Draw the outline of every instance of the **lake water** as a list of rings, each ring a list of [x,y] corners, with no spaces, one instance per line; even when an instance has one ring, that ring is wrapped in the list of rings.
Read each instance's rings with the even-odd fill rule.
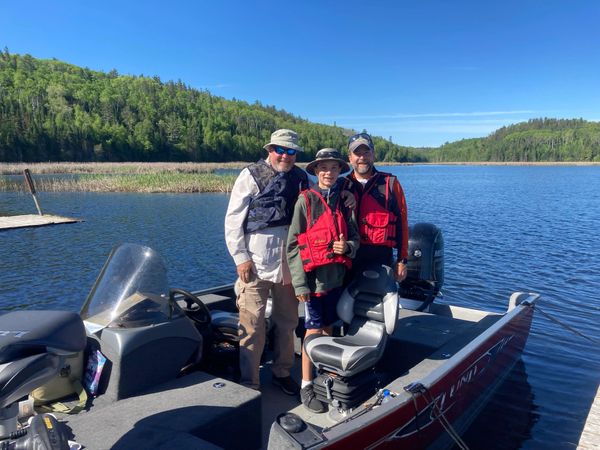
[[[508,298],[514,290],[541,292],[541,309],[596,340],[600,340],[600,301],[597,290],[600,285],[600,167],[422,166],[398,166],[383,168],[396,174],[404,187],[409,208],[409,223],[433,222],[443,230],[445,242],[445,269],[444,302],[501,312],[506,309]],[[233,281],[236,272],[223,241],[223,221],[228,199],[227,194],[138,194],[38,193],[43,211],[85,219],[83,223],[0,232],[0,310],[24,308],[79,310],[113,245],[124,241],[148,245],[162,254],[168,264],[171,286],[193,290]],[[600,380],[600,347],[569,332],[537,313],[521,362],[465,437],[471,448],[528,449],[575,449]],[[34,203],[28,194],[0,192],[0,216],[35,213]]]

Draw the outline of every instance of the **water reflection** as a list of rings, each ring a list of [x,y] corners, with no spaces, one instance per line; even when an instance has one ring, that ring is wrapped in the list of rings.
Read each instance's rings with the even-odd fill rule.
[[[532,388],[528,381],[523,359],[519,359],[512,370],[462,437],[469,448],[474,449],[491,448],[501,450],[509,450],[521,448],[524,442],[531,438],[533,428],[539,417],[535,403]]]
[[[223,168],[219,169],[215,169],[214,172],[215,174],[220,175],[237,175],[240,173],[241,169]]]

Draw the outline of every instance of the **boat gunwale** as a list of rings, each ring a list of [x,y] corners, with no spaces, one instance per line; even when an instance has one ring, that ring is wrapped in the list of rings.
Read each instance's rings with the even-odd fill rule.
[[[427,390],[434,386],[470,356],[475,353],[489,339],[526,311],[525,307],[532,307],[540,296],[536,293],[527,293],[528,297],[517,304],[511,306],[510,302],[516,294],[526,294],[515,291],[511,296],[509,303],[509,310],[504,313],[497,314],[489,311],[489,315],[501,315],[499,319],[483,331],[451,357],[424,377],[414,381],[421,383]],[[358,410],[344,420],[327,428],[323,429],[321,433],[325,439],[324,444],[333,444],[345,439],[361,428],[375,424],[389,413],[399,410],[412,400],[412,396],[403,390],[395,397],[400,401],[389,402],[369,411],[365,412]],[[530,333],[528,327],[526,335]]]

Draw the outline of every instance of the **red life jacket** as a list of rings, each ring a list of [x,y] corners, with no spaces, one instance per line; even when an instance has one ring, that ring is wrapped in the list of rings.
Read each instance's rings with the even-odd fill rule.
[[[347,268],[351,268],[352,262],[348,256],[335,254],[332,247],[334,241],[338,240],[341,233],[348,238],[347,225],[345,219],[339,207],[339,196],[333,212],[321,194],[311,189],[301,192],[305,199],[307,207],[307,228],[305,232],[297,235],[299,251],[305,273],[313,270],[317,267],[335,263],[344,264]],[[309,192],[319,198],[324,206],[324,211],[313,225],[313,218],[311,215]]]
[[[393,212],[389,210],[390,175],[385,175],[385,206],[381,205],[374,196],[370,193],[377,184],[375,179],[366,191],[364,191],[360,199],[358,219],[358,224],[361,244],[394,247],[396,246],[396,225],[397,217]]]

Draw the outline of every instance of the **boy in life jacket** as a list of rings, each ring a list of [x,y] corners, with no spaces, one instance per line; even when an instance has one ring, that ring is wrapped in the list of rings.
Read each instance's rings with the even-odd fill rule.
[[[403,281],[407,275],[408,241],[408,226],[406,201],[403,190],[397,178],[391,174],[379,171],[374,167],[375,151],[373,141],[367,133],[359,133],[349,138],[348,148],[349,154],[349,160],[354,170],[346,178],[346,188],[353,192],[357,201],[356,214],[360,237],[360,246],[353,271],[358,272],[368,265],[377,264],[383,264],[391,267],[397,281]]]
[[[287,256],[292,278],[292,283],[298,300],[304,303],[306,336],[313,334],[331,334],[333,323],[337,321],[336,305],[342,292],[345,273],[350,268],[359,244],[359,235],[353,211],[345,206],[340,199],[341,183],[337,183],[340,173],[348,171],[349,167],[336,149],[327,148],[318,151],[315,159],[305,167],[308,173],[317,177],[317,184],[310,189],[301,192],[296,203],[288,235]],[[302,382],[300,394],[302,404],[311,411],[321,413],[327,410],[326,405],[316,398],[312,387],[313,373],[312,363],[303,348],[302,355]]]

